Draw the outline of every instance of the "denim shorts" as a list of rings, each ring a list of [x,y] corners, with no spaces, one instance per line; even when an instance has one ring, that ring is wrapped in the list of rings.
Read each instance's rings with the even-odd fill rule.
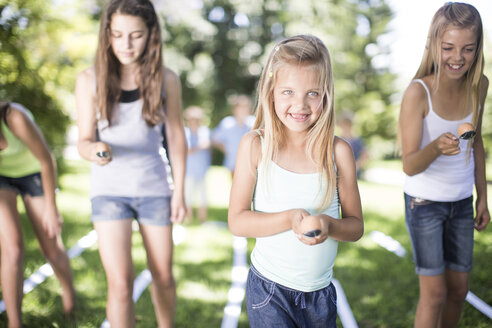
[[[22,177],[15,178],[0,176],[0,189],[8,189],[14,191],[22,196],[26,196],[27,195],[35,197],[44,195],[42,181],[40,172]]]
[[[166,226],[171,224],[170,217],[170,201],[171,197],[131,197],[109,196],[97,196],[91,199],[92,211],[91,221],[93,222],[117,220],[121,220],[135,218],[140,224],[151,225]]]
[[[433,276],[442,274],[447,269],[460,272],[470,272],[472,267],[474,228],[474,220],[473,197],[453,202],[436,202],[410,196],[405,193],[406,224],[411,240],[416,273],[425,276]]]
[[[276,283],[264,277],[251,265],[248,275],[246,289],[246,301],[248,318],[250,327],[266,327],[270,328],[277,327],[288,328],[292,327],[307,328],[329,328],[336,327],[337,310],[336,289],[332,283],[325,288],[312,292],[303,292],[286,287]]]

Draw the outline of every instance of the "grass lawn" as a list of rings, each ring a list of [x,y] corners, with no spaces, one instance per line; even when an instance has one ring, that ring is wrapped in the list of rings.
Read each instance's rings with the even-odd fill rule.
[[[401,187],[389,186],[361,181],[359,185],[363,204],[366,233],[358,243],[340,243],[335,268],[335,276],[342,285],[356,319],[360,327],[411,327],[418,296],[418,282],[411,259],[411,249],[403,218],[403,199]],[[231,282],[232,237],[226,228],[211,224],[187,224],[184,241],[175,248],[174,259],[174,271],[177,283],[178,303],[176,315],[176,327],[219,327]],[[105,318],[106,282],[96,246],[92,246],[80,256],[72,260],[78,304],[77,327],[99,327]],[[58,197],[58,203],[65,219],[63,237],[67,250],[92,229],[90,221],[90,203],[88,199],[89,181],[89,166],[84,162],[69,162],[70,170],[60,178],[61,191]],[[50,277],[25,297],[23,305],[25,327],[71,327],[61,314],[62,307],[58,282],[54,277]],[[471,291],[487,303],[492,305],[492,267],[487,263],[492,255],[492,234],[489,226],[488,231],[476,234],[474,266],[471,276]],[[213,167],[208,175],[210,200],[209,221],[227,221],[227,206],[230,182],[230,177],[224,168]],[[31,275],[45,262],[39,251],[33,232],[23,214],[22,222],[26,247],[25,277]],[[136,304],[137,327],[157,327],[149,291],[147,288]],[[369,233],[374,230],[381,231],[399,241],[408,252],[407,257],[401,258],[378,246],[370,237]],[[460,327],[491,327],[492,321],[466,303]],[[133,255],[136,275],[146,268],[145,254],[139,233],[135,232],[133,238]],[[249,327],[244,306],[238,323],[241,328]],[[6,313],[1,313],[0,326],[6,326]],[[249,252],[255,245],[251,238],[248,242]],[[396,163],[389,163],[387,167],[397,167]]]

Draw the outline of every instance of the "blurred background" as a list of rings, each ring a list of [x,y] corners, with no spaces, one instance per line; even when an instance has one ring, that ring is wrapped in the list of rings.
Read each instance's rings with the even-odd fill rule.
[[[227,102],[229,95],[244,93],[254,97],[258,79],[267,56],[276,41],[295,34],[313,34],[322,39],[330,50],[334,67],[336,114],[353,113],[354,133],[362,137],[370,155],[369,168],[384,170],[378,181],[364,180],[360,184],[367,233],[360,243],[341,245],[334,275],[342,284],[356,319],[361,327],[411,327],[418,294],[418,282],[413,270],[409,240],[404,226],[400,160],[395,155],[398,114],[402,94],[418,67],[424,49],[428,28],[433,14],[445,2],[440,0],[182,0],[154,0],[154,4],[161,18],[164,40],[163,49],[165,64],[179,74],[183,89],[183,108],[196,104],[205,110],[205,123],[213,129],[223,117],[232,114]],[[91,230],[88,194],[88,164],[78,160],[74,145],[76,141],[74,84],[77,73],[92,64],[97,45],[98,23],[105,0],[0,0],[0,99],[22,103],[31,110],[57,158],[61,190],[58,201],[65,219],[63,236],[68,249]],[[232,237],[224,227],[226,222],[230,177],[220,166],[220,154],[216,154],[209,177],[209,222],[222,222],[222,229],[194,224],[187,225],[183,243],[176,248],[175,269],[178,285],[177,327],[219,327],[222,320],[231,280]],[[90,246],[84,254],[72,260],[80,312],[78,327],[99,327],[105,316],[105,278],[95,246]],[[59,288],[55,279],[51,278],[24,298],[26,327],[60,327],[69,326],[60,315]],[[492,304],[491,270],[488,260],[492,254],[492,234],[488,231],[477,235],[471,289],[487,303]],[[481,13],[485,31],[485,74],[492,78],[492,0],[470,1]],[[43,264],[32,230],[23,215],[26,247],[26,277]],[[370,231],[380,231],[398,241],[407,251],[401,258],[380,247],[371,237]],[[137,304],[139,326],[152,327],[156,325],[149,294],[146,290]],[[486,102],[482,131],[488,158],[492,150],[492,90]],[[468,304],[464,311],[462,327],[490,327],[492,321]],[[134,259],[137,273],[146,268],[146,260],[138,235],[134,239]],[[248,327],[244,307],[239,318],[239,327]],[[0,327],[7,322],[4,312],[0,317]],[[248,240],[248,253],[254,245],[254,240]]]
[[[301,33],[309,33],[319,36],[330,49],[334,66],[336,111],[355,113],[354,130],[364,138],[372,158],[381,159],[394,157],[400,97],[420,63],[428,27],[433,14],[444,3],[439,0],[400,1],[392,0],[356,0],[306,1],[288,0],[155,0],[155,6],[162,19],[165,64],[179,74],[183,88],[183,106],[198,105],[205,109],[209,126],[214,128],[220,119],[230,113],[226,100],[230,94],[245,93],[253,96],[262,66],[273,44],[283,37]],[[74,83],[77,72],[92,64],[97,44],[98,20],[104,5],[104,0],[0,0],[0,98],[21,102],[32,110],[58,157],[63,153],[66,131],[75,120]],[[470,1],[481,13],[485,28],[485,73],[491,72],[492,3],[486,0]],[[491,110],[492,102],[487,100],[483,131],[488,153],[492,147]]]

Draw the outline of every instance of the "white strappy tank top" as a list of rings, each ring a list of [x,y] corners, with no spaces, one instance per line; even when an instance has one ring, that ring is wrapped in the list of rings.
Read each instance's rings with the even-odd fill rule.
[[[473,147],[469,157],[467,153],[467,144],[473,140],[460,140],[460,153],[452,156],[442,155],[429,165],[427,169],[420,173],[412,176],[406,176],[404,186],[404,192],[411,196],[434,201],[458,201],[469,197],[473,194],[474,176],[474,164]],[[421,84],[424,88],[427,94],[429,109],[428,115],[423,119],[422,136],[420,150],[437,138],[442,134],[446,132],[450,132],[456,135],[459,126],[463,123],[468,122],[472,122],[472,112],[462,120],[453,121],[445,120],[434,112],[429,89],[422,80],[418,79],[412,82]]]

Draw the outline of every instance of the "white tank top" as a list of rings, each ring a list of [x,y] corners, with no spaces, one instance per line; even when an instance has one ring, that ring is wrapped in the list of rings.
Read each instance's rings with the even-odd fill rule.
[[[445,155],[441,155],[432,162],[427,169],[420,173],[412,176],[406,176],[404,186],[404,192],[411,196],[434,201],[458,201],[469,197],[473,194],[474,176],[474,164],[473,147],[469,157],[467,153],[467,143],[474,140],[460,140],[459,146],[461,150],[460,154],[449,156]],[[428,100],[429,112],[423,121],[422,139],[419,150],[423,148],[442,134],[446,132],[450,132],[456,135],[459,126],[463,123],[468,122],[472,122],[472,113],[463,119],[456,121],[452,121],[446,120],[437,115],[433,109],[431,98],[429,90],[423,81],[419,79],[414,81],[422,85],[426,91]]]
[[[251,262],[260,273],[267,278],[282,285],[299,291],[308,292],[318,290],[326,287],[330,284],[333,274],[333,267],[337,251],[338,241],[329,238],[321,244],[311,246],[301,243],[292,230],[289,230],[281,233],[266,237],[256,238],[256,243],[251,255]],[[319,192],[320,173],[306,174],[295,173],[284,169],[272,162],[269,178],[265,180],[263,174],[262,166],[258,166],[258,174],[253,201],[253,207],[255,211],[266,212],[278,212],[298,208],[302,208],[313,214],[318,214],[314,211],[320,203],[321,197]],[[323,213],[335,218],[339,219],[339,208],[338,193],[336,192],[333,200],[328,209]],[[264,182],[268,183],[268,187],[264,187]]]

